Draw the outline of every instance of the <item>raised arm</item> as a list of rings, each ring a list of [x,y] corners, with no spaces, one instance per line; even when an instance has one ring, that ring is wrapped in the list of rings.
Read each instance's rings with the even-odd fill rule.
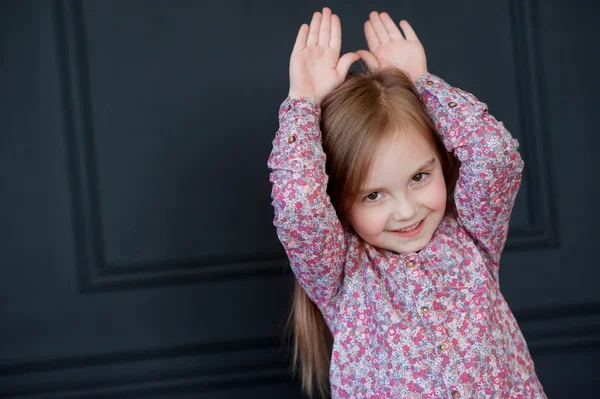
[[[503,124],[487,113],[487,105],[478,101],[475,96],[453,87],[434,75],[427,74],[418,78],[416,86],[444,141],[445,146],[462,162],[454,194],[458,222],[474,237],[489,256],[491,261],[497,266],[506,240],[510,216],[521,181],[521,176],[524,164],[518,152],[518,143],[505,128]]]
[[[341,43],[341,28],[339,18],[326,7],[322,13],[314,13],[310,27],[304,24],[299,31],[290,62],[290,89],[289,96],[280,107],[279,116],[280,127],[273,142],[273,149],[268,162],[272,187],[272,202],[275,212],[274,223],[277,229],[278,236],[286,251],[293,271],[310,298],[323,310],[340,288],[346,249],[344,232],[326,192],[328,178],[325,172],[325,161],[319,124],[321,99],[343,81],[351,64],[360,57],[351,52],[339,58]]]
[[[497,267],[506,239],[509,219],[520,184],[523,162],[517,150],[518,144],[502,124],[488,114],[486,105],[480,102],[472,95],[449,85],[441,79],[428,73],[424,49],[411,26],[405,20],[400,23],[404,36],[387,13],[371,12],[369,20],[365,24],[365,33],[370,52],[363,50],[357,51],[371,69],[400,68],[410,75],[441,135],[447,150],[453,153],[462,163],[454,195],[458,221],[471,235],[488,255],[492,264]]]

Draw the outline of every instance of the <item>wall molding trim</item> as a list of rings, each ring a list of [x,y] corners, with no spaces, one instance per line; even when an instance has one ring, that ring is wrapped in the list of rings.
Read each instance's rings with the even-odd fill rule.
[[[196,392],[245,386],[293,382],[291,368],[280,339],[274,337],[185,345],[149,350],[143,350],[34,361],[0,366],[0,396],[4,398],[34,398],[41,394],[45,398],[82,398],[103,396],[124,397],[135,394],[163,392]]]
[[[57,31],[57,40],[60,53],[62,82],[66,90],[63,94],[71,176],[75,235],[77,240],[80,289],[82,293],[160,285],[187,284],[206,280],[239,278],[288,274],[289,270],[287,259],[281,254],[247,254],[243,258],[221,257],[203,257],[128,264],[108,264],[105,259],[102,237],[102,215],[98,191],[98,176],[93,138],[94,134],[93,117],[91,113],[85,27],[81,2],[72,0],[54,0]]]
[[[523,133],[521,140],[523,157],[527,162],[524,173],[528,178],[526,187],[522,187],[527,193],[530,221],[528,225],[510,228],[506,248],[558,247],[558,219],[553,199],[553,191],[551,181],[552,166],[550,149],[544,134],[547,119],[543,107],[543,87],[540,75],[542,61],[539,53],[538,12],[536,0],[510,0],[509,5],[513,33],[512,40],[517,80],[518,106],[520,113],[520,126]]]
[[[600,350],[600,302],[548,308],[542,308],[518,310],[513,312],[526,339],[529,348],[533,356],[550,354],[560,352],[572,352],[592,350]]]
[[[279,337],[260,338],[182,345],[172,347],[42,360],[0,365],[0,396],[8,398],[33,399],[43,394],[43,398],[86,398],[90,397],[140,395],[153,392],[193,392],[265,384],[292,383],[291,361],[286,343]],[[532,356],[543,356],[558,353],[600,350],[600,302],[551,308],[527,309],[516,311],[515,315],[527,340]],[[46,381],[43,383],[31,383],[31,381]],[[215,365],[215,359],[219,359],[219,364]]]
[[[81,292],[94,292],[162,285],[184,284],[217,279],[229,279],[286,274],[290,273],[288,261],[283,253],[249,255],[242,258],[204,257],[123,264],[110,264],[106,262],[102,237],[102,215],[97,186],[98,179],[93,141],[94,130],[90,102],[86,36],[81,2],[70,0],[56,0],[56,16],[64,85],[67,89],[64,98],[72,177],[74,218],[77,241]],[[516,226],[510,230],[506,248],[511,249],[557,245],[557,219],[554,208],[549,173],[550,169],[549,150],[544,144],[543,135],[544,118],[541,103],[541,85],[538,72],[539,64],[536,50],[536,9],[534,1],[511,0],[510,5],[513,35],[513,45],[518,81],[518,100],[521,113],[520,126],[525,133],[523,147],[528,164],[525,172],[528,176],[527,194],[530,223],[524,226]]]

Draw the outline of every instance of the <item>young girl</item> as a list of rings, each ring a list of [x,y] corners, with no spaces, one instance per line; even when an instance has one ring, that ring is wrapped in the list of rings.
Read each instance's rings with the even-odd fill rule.
[[[523,163],[517,151],[518,145],[501,123],[488,114],[486,106],[470,94],[452,87],[427,71],[425,53],[414,31],[406,21],[400,22],[405,38],[388,14],[372,12],[364,27],[369,49],[339,57],[341,38],[340,20],[326,8],[300,29],[290,61],[290,91],[279,112],[280,125],[269,160],[276,228],[297,279],[294,309],[295,358],[300,357],[304,390],[311,396],[315,387],[325,396],[328,370],[332,398],[545,398],[525,341],[498,285],[499,260],[506,238],[510,213],[520,184]],[[350,65],[362,57],[370,71],[346,76]]]

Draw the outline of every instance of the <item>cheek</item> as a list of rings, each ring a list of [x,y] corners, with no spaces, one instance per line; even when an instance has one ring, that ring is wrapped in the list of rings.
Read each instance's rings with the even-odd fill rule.
[[[444,212],[445,211],[447,195],[446,187],[444,179],[440,175],[440,177],[430,184],[430,189],[427,195],[428,206],[431,210]]]
[[[385,228],[387,221],[385,214],[382,210],[375,208],[365,209],[357,212],[351,223],[352,226],[357,233],[362,236],[371,236],[379,234]]]

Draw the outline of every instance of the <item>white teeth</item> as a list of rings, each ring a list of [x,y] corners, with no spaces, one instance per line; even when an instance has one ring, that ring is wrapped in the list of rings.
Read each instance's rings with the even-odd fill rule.
[[[418,226],[420,222],[418,222],[413,225],[406,228],[397,230],[399,232],[404,232],[409,231],[413,229]]]

